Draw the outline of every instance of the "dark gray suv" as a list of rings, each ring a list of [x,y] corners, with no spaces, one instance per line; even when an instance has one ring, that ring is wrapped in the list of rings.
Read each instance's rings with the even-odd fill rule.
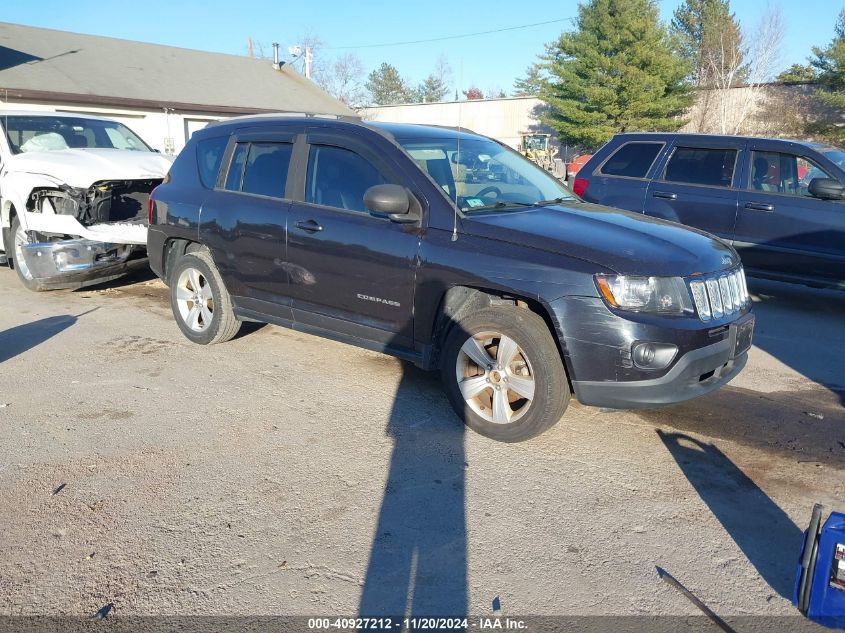
[[[170,285],[173,314],[185,337],[202,345],[232,339],[245,319],[273,323],[396,355],[427,369],[439,369],[451,404],[470,428],[500,441],[520,441],[542,432],[560,419],[573,393],[584,404],[625,408],[668,404],[705,394],[732,379],[745,364],[755,322],[738,256],[731,247],[701,231],[583,202],[543,170],[495,140],[451,129],[321,118],[276,116],[235,119],[196,132],[152,197],[148,246],[151,268]],[[504,175],[494,182],[474,178],[481,171]]]
[[[578,173],[573,185],[574,192],[590,202],[616,207],[700,228],[721,237],[737,249],[749,275],[845,289],[845,151],[838,148],[804,141],[716,135],[650,133],[617,135],[597,152]]]

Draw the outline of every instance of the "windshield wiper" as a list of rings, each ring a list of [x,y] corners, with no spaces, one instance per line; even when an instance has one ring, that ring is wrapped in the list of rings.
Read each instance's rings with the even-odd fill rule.
[[[555,204],[559,204],[563,202],[577,202],[577,199],[573,197],[567,196],[565,197],[560,197],[552,199],[544,200],[534,203],[531,206],[537,207]]]
[[[501,209],[503,208],[516,206],[517,207],[531,207],[535,206],[535,204],[512,201],[501,201],[493,204],[475,207],[470,207],[462,209],[465,213],[470,212],[485,210]]]

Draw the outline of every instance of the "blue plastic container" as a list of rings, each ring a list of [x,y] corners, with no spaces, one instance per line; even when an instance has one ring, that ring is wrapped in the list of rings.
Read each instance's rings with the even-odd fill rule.
[[[805,533],[801,556],[799,560],[793,596],[793,602],[808,619],[828,627],[845,629],[845,514],[832,512],[819,531],[822,508],[819,504],[814,509],[809,528]]]

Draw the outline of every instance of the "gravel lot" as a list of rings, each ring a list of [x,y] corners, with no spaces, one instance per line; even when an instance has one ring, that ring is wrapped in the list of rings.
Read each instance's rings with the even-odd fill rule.
[[[438,379],[390,357],[275,327],[253,327],[229,344],[203,348],[184,340],[173,321],[165,287],[146,273],[93,289],[33,294],[23,289],[9,268],[0,267],[0,535],[0,614],[90,615],[111,602],[117,614],[311,614],[492,612],[494,600],[504,614],[696,614],[694,606],[656,577],[655,564],[671,572],[721,616],[794,614],[789,597],[801,536],[815,501],[845,511],[845,375],[845,294],[752,281],[758,325],[749,365],[739,378],[718,393],[683,405],[644,412],[617,412],[572,405],[561,423],[539,438],[517,445],[498,444],[460,428],[440,391]]]

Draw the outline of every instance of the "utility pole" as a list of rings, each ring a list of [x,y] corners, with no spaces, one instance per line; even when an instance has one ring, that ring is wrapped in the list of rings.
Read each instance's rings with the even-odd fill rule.
[[[307,79],[311,79],[311,72],[313,59],[312,48],[306,45],[304,55],[304,74]]]

